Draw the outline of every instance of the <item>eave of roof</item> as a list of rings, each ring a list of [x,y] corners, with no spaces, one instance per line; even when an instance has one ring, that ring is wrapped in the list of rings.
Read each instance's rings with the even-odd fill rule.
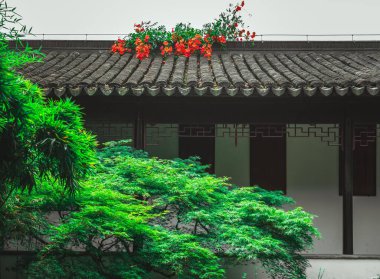
[[[44,62],[32,64],[20,70],[23,75],[42,86],[47,94],[54,94],[58,96],[70,95],[74,96],[85,95],[93,96],[98,94],[123,96],[128,95],[151,95],[171,95],[189,96],[193,95],[234,96],[311,96],[318,95],[323,96],[338,95],[375,96],[379,95],[380,81],[380,42],[257,42],[253,49],[249,43],[229,43],[226,51],[216,50],[210,61],[198,56],[193,56],[188,59],[181,57],[169,57],[164,65],[159,55],[155,55],[141,62],[128,53],[122,56],[109,52],[110,41],[28,41],[29,45],[36,47],[41,46],[46,55]]]

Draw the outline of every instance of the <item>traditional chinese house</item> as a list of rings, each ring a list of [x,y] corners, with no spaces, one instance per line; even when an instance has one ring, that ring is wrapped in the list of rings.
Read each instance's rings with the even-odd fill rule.
[[[202,57],[169,57],[164,64],[160,56],[153,56],[140,62],[130,54],[112,54],[109,50],[112,41],[31,41],[31,46],[41,46],[46,55],[43,63],[31,64],[21,71],[25,76],[43,87],[48,97],[55,98],[72,98],[84,108],[86,124],[98,137],[99,142],[131,138],[135,147],[148,151],[151,155],[167,158],[200,156],[203,163],[211,164],[208,171],[218,176],[229,176],[236,185],[258,185],[269,190],[280,190],[297,200],[297,205],[318,216],[315,222],[323,237],[316,241],[314,249],[308,253],[312,266],[309,272],[311,278],[317,278],[319,270],[325,270],[325,278],[369,278],[380,273],[380,130],[380,42],[257,42],[255,46],[242,43],[229,43],[227,50],[215,52],[210,61]]]

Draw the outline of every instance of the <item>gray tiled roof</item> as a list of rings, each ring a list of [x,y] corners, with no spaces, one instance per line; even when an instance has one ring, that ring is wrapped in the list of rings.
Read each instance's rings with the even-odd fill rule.
[[[48,94],[65,95],[92,95],[97,94],[112,95],[171,95],[260,96],[339,95],[343,96],[348,94],[359,95],[379,95],[380,81],[380,49],[375,48],[339,49],[330,48],[306,49],[283,48],[272,49],[258,48],[258,50],[245,48],[241,50],[235,48],[228,51],[216,51],[210,61],[202,57],[193,56],[188,59],[184,57],[169,57],[164,64],[160,55],[153,55],[147,59],[140,61],[129,54],[120,55],[111,53],[108,49],[90,48],[71,48],[57,47],[45,49],[46,55],[43,63],[32,64],[20,70],[25,76],[43,87]]]

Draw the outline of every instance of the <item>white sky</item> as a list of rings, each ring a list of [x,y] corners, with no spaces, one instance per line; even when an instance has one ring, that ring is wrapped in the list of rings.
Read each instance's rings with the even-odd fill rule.
[[[24,18],[24,23],[33,27],[33,33],[127,33],[131,31],[134,23],[144,20],[156,21],[170,28],[178,22],[189,22],[198,27],[214,18],[232,2],[237,3],[232,0],[139,0],[132,1],[128,0],[8,0],[8,5],[17,7],[18,11]],[[380,0],[246,0],[246,7],[244,15],[250,28],[260,34],[343,34],[362,33],[369,34],[380,33]],[[107,39],[99,36],[88,39]],[[380,40],[380,35],[374,38]],[[61,38],[75,38],[66,36]],[[84,39],[83,35],[77,39]],[[114,39],[114,35],[107,38]],[[340,39],[352,39],[346,37]],[[247,16],[252,13],[252,17]]]

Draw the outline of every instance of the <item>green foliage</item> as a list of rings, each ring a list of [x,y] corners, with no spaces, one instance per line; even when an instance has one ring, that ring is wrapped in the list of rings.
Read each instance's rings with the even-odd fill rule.
[[[17,39],[19,36],[20,32],[23,33],[29,33],[31,32],[31,28],[28,29],[26,26],[21,23],[22,17],[16,12],[16,8],[12,7],[9,7],[6,1],[4,0],[0,0],[0,30],[1,38],[2,40],[11,39]]]
[[[0,207],[4,205],[8,197],[15,188],[30,189],[36,186],[36,179],[43,177],[52,177],[57,180],[73,193],[76,189],[78,180],[84,177],[94,162],[95,156],[95,142],[93,137],[84,130],[81,111],[74,103],[68,100],[46,101],[40,88],[18,74],[15,69],[28,63],[37,63],[41,60],[42,54],[27,47],[23,48],[19,41],[19,32],[26,32],[26,27],[20,24],[20,18],[15,12],[14,8],[9,8],[4,1],[0,1],[0,136]],[[17,51],[9,48],[8,43],[9,38],[16,41]]]
[[[190,23],[186,24],[182,23],[178,23],[174,28],[172,33],[174,33],[177,37],[182,39],[186,41],[195,37],[196,37],[197,34],[205,35],[205,30],[197,29],[199,28],[194,28]]]
[[[21,208],[30,208],[16,216],[20,219],[22,214],[30,214],[31,208],[40,215],[59,210],[61,218],[58,225],[53,223],[40,232],[47,241],[39,253],[38,260],[28,267],[29,278],[71,278],[72,274],[76,274],[75,278],[147,278],[152,272],[175,278],[224,278],[224,266],[249,262],[261,262],[272,278],[305,278],[305,269],[309,263],[299,254],[312,245],[313,237],[319,234],[312,224],[313,217],[299,208],[286,211],[282,209],[283,205],[291,203],[291,199],[278,192],[269,192],[257,187],[237,187],[229,184],[227,178],[218,178],[205,172],[197,158],[169,160],[148,157],[146,153],[134,150],[124,144],[111,142],[100,151],[96,174],[85,181],[81,189],[75,197],[65,196],[63,190],[52,184],[46,183],[30,195],[19,195],[18,199],[11,198]],[[6,223],[15,221],[2,220]]]
[[[227,40],[234,41],[241,38],[241,39],[248,40],[252,39],[252,45],[255,35],[256,34],[244,29],[246,28],[249,29],[249,26],[246,27],[243,19],[237,8],[239,6],[241,10],[244,6],[244,0],[240,5],[236,5],[230,4],[228,9],[223,12],[215,19],[211,22],[204,25],[203,28],[210,36],[210,37],[223,35]]]
[[[138,38],[142,40],[148,35],[150,38],[150,42],[152,46],[152,48],[158,48],[161,44],[162,42],[171,40],[171,33],[166,30],[165,26],[161,25],[158,25],[158,23],[153,23],[149,21],[147,22],[142,22],[141,25],[144,29],[144,31],[140,32],[136,32],[130,33],[125,45],[127,48],[134,49],[136,40]]]

